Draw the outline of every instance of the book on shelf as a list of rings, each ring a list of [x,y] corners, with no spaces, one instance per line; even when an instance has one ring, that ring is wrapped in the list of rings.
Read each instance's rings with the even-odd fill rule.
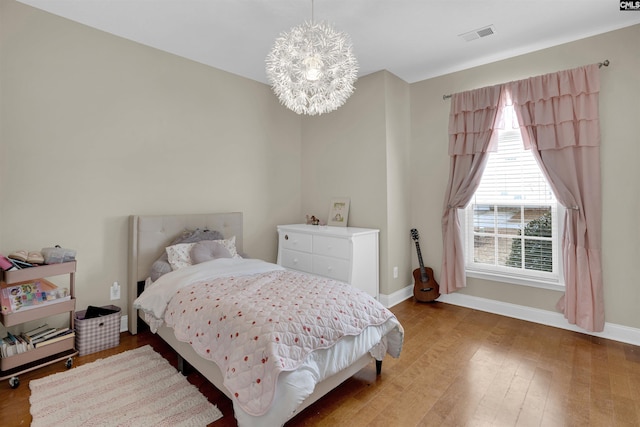
[[[0,255],[0,268],[4,271],[11,271],[19,269],[12,263],[10,259],[1,254]]]
[[[30,341],[25,337],[26,332],[19,335],[12,334],[11,332],[7,331],[7,336],[0,341],[0,357],[5,358],[30,351],[34,349],[67,339],[75,338],[75,331],[68,328],[51,328],[54,330],[38,338]]]
[[[17,352],[19,353],[23,353],[32,349],[33,345],[32,344],[27,342],[24,338],[19,335],[14,335],[13,337],[15,338],[17,347]]]
[[[28,343],[32,343],[34,339],[48,333],[52,332],[56,329],[51,327],[47,324],[42,325],[29,331],[22,332],[21,335]]]
[[[46,333],[38,335],[37,337],[33,338],[32,337],[31,343],[35,344],[58,336],[59,335],[63,334],[68,333],[69,329],[70,328],[67,327],[63,328],[59,328],[48,331]]]
[[[68,327],[64,327],[62,328],[58,328],[54,331],[43,336],[42,338],[46,340],[47,339],[52,338],[56,336],[67,332],[69,329]]]
[[[28,331],[23,332],[22,335],[26,337],[30,337],[34,335],[44,331],[51,328],[49,326],[47,323],[45,323],[41,325]]]
[[[40,332],[30,335],[26,335],[25,337],[28,341],[29,342],[33,343],[39,341],[41,341],[46,335],[50,334],[55,333],[56,329],[57,328],[49,327],[44,330]]]
[[[66,288],[60,288],[54,284],[45,279],[39,279],[37,280],[3,285],[0,289],[0,299],[2,314],[8,314],[14,312],[27,310],[32,308],[36,308],[42,305],[67,300],[71,298]]]
[[[22,340],[17,336],[13,335],[11,332],[7,332],[7,336],[9,339],[11,347],[12,345],[15,349],[15,353],[18,354],[27,351],[27,349],[23,340]]]
[[[66,331],[61,333],[48,339],[34,344],[35,348],[39,348],[50,344],[74,337],[75,337],[75,332],[72,330],[68,330]]]
[[[0,356],[4,358],[19,354],[26,352],[35,348],[33,344],[29,343],[21,336],[12,334],[11,332],[7,332],[7,336],[3,338],[0,347]]]
[[[19,260],[12,258],[8,258],[12,264],[16,269],[20,269],[29,268],[34,266],[34,264],[24,261]]]
[[[17,354],[17,351],[15,347],[15,343],[7,336],[7,337],[3,338],[1,343],[0,346],[0,351],[1,357],[5,358]]]

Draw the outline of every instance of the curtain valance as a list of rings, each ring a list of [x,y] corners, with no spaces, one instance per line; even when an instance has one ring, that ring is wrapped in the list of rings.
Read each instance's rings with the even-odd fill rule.
[[[501,114],[501,98],[503,94],[502,85],[482,88],[477,90],[459,93],[452,96],[452,105],[449,122],[449,155],[463,155],[491,151],[495,151],[497,139],[492,138],[493,130],[496,126]]]
[[[504,84],[509,100],[516,110],[519,126],[527,130],[523,134],[526,149],[530,147],[531,137],[536,137],[538,150],[559,149],[574,146],[589,146],[596,147],[600,145],[599,117],[598,104],[600,84],[597,64],[590,65]]]

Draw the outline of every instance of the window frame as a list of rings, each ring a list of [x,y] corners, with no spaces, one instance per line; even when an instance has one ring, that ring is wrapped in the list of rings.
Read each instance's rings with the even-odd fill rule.
[[[459,214],[463,221],[465,245],[465,266],[466,276],[476,278],[513,284],[561,291],[565,291],[562,262],[560,257],[561,247],[561,236],[563,232],[563,225],[561,219],[564,215],[566,209],[559,203],[552,207],[552,223],[557,232],[552,241],[554,267],[556,271],[552,273],[531,271],[527,273],[507,267],[490,265],[473,262],[473,243],[475,235],[473,231],[473,204],[471,203],[464,209],[459,209]]]
[[[553,272],[518,269],[506,266],[494,265],[475,262],[474,243],[477,235],[474,228],[474,217],[475,195],[464,209],[457,210],[462,221],[465,255],[465,270],[467,277],[470,277],[513,284],[561,291],[565,291],[561,251],[561,237],[563,233],[563,220],[566,210],[556,199],[550,203],[536,201],[532,202],[521,200],[478,202],[478,206],[493,206],[495,212],[497,207],[504,206],[514,207],[519,206],[521,210],[526,207],[551,206],[551,215],[552,229],[555,233],[551,239],[552,247],[552,258]],[[495,229],[494,239],[501,237]]]

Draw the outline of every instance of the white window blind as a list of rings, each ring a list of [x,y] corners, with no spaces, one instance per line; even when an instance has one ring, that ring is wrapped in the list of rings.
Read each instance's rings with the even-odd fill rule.
[[[552,191],[531,152],[524,149],[519,130],[509,130],[499,132],[498,150],[490,154],[480,185],[466,210],[466,258],[467,270],[473,270],[506,276],[508,282],[510,277],[526,277],[558,283],[559,276],[558,253],[558,206]]]
[[[531,152],[524,149],[521,136],[518,130],[499,131],[498,151],[490,153],[488,162],[483,175],[481,183],[475,195],[475,203],[511,203],[515,201],[527,203],[540,203],[544,204],[555,203],[555,198],[551,189]]]

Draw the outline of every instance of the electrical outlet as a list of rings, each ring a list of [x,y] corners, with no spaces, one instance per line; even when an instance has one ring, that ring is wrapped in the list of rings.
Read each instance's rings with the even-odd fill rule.
[[[393,276],[394,278],[398,278],[398,268],[397,266],[393,268]]]
[[[110,289],[110,299],[113,300],[119,300],[121,296],[120,293],[120,287],[118,282],[114,282]]]

